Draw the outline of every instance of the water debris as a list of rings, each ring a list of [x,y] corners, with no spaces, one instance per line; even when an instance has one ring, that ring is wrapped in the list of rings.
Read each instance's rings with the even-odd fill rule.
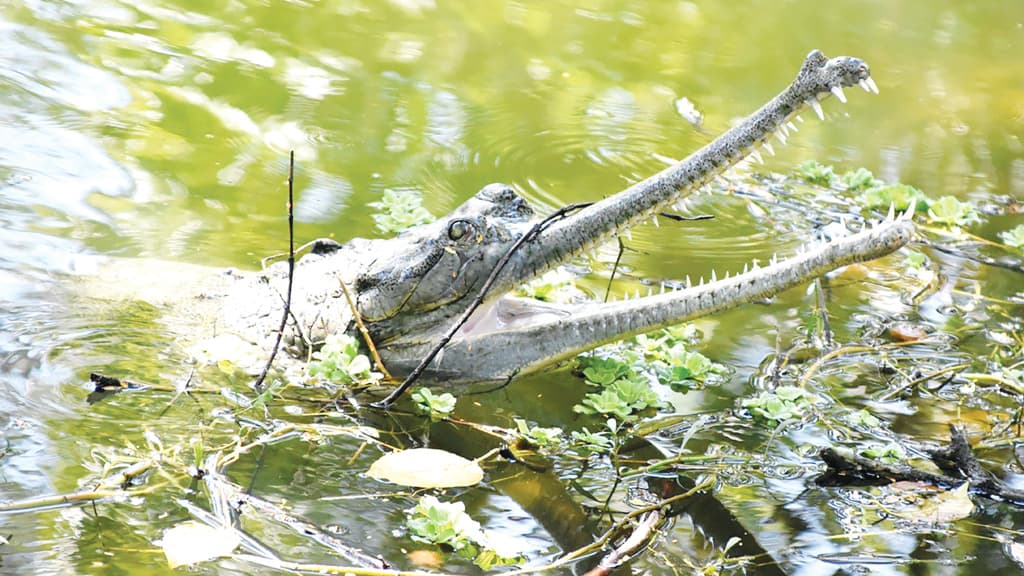
[[[703,116],[690,99],[682,97],[674,101],[676,112],[685,120],[698,129],[702,128]]]
[[[428,448],[414,448],[387,454],[375,461],[367,471],[367,475],[373,478],[407,486],[423,488],[445,488],[477,485],[483,478],[483,471],[477,463],[447,451]]]

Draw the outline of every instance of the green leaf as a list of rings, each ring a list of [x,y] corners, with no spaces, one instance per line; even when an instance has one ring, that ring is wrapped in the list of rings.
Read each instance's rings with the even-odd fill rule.
[[[629,366],[620,360],[608,357],[588,356],[580,356],[577,360],[582,373],[588,383],[601,386],[607,386],[621,378],[631,375],[632,371]]]
[[[841,180],[848,190],[853,191],[866,190],[882,186],[883,182],[874,178],[873,173],[862,167],[853,171],[849,171],[842,175]]]
[[[440,420],[450,415],[454,410],[456,406],[457,400],[452,394],[446,392],[436,396],[433,392],[426,388],[419,388],[410,395],[415,404],[416,409],[421,413],[428,414],[434,420]]]
[[[414,540],[440,545],[446,545],[462,556],[473,559],[477,554],[476,544],[484,542],[485,538],[481,525],[466,514],[464,504],[460,502],[443,503],[434,496],[426,495],[420,498],[416,506],[409,510],[406,525]]]
[[[797,166],[797,172],[804,181],[823,187],[829,187],[836,183],[836,173],[830,165],[822,164],[816,160],[809,160]]]
[[[536,446],[542,448],[552,447],[560,444],[563,433],[562,428],[552,427],[548,428],[536,427],[531,427],[525,420],[515,417],[514,421],[520,436]]]
[[[1024,251],[1024,224],[1020,224],[1010,230],[1002,232],[999,235],[1005,244],[1010,247],[1019,250]]]
[[[609,414],[617,416],[621,419],[629,418],[633,410],[631,406],[624,401],[614,390],[608,389],[604,389],[599,392],[587,394],[581,402],[573,407],[575,412],[589,415],[600,414]]]
[[[364,382],[380,379],[381,375],[373,372],[369,357],[359,353],[359,344],[355,338],[346,334],[332,334],[327,337],[325,342],[321,349],[313,353],[313,360],[308,363],[306,368],[310,376],[319,376],[337,384],[350,384],[356,382]]]
[[[378,229],[385,233],[396,233],[411,227],[431,222],[435,219],[422,205],[422,197],[419,192],[412,190],[398,190],[386,189],[380,201],[369,203],[370,206],[378,210],[378,213],[372,215]]]
[[[868,189],[861,193],[856,199],[859,204],[872,209],[887,210],[891,204],[897,210],[905,210],[913,203],[917,212],[926,212],[929,207],[929,200],[925,194],[915,187],[904,184],[895,184]]]
[[[847,417],[847,421],[852,425],[865,427],[868,428],[877,428],[881,423],[879,419],[866,410],[862,409],[852,413]]]
[[[773,392],[763,392],[754,397],[743,400],[741,404],[756,419],[773,428],[783,421],[802,418],[811,407],[811,395],[803,389],[795,386],[783,386],[778,388]]]
[[[813,184],[826,187],[832,186],[835,182],[837,178],[831,165],[824,165],[814,160],[810,160],[802,163],[797,166],[797,171],[800,177],[807,182]]]
[[[420,498],[415,507],[407,511],[406,526],[414,540],[448,547],[461,557],[473,559],[476,564],[485,569],[520,563],[523,559],[512,552],[500,550],[509,546],[499,546],[500,542],[494,540],[483,529],[480,524],[466,513],[464,504],[460,502],[441,502],[433,495],[425,495]]]
[[[928,212],[929,220],[935,223],[950,226],[967,226],[976,223],[980,223],[981,219],[970,202],[963,202],[952,196],[945,196],[930,205]]]
[[[578,451],[584,454],[603,453],[607,453],[613,448],[614,444],[613,440],[604,432],[591,432],[585,427],[580,431],[573,431],[571,434],[571,439]]]
[[[617,381],[610,386],[609,390],[617,394],[621,401],[630,407],[633,411],[638,412],[650,407],[656,407],[662,404],[661,400],[650,387],[647,382],[638,378],[633,379],[621,379]]]
[[[876,459],[888,464],[895,464],[904,461],[907,456],[902,447],[895,443],[891,443],[886,445],[872,445],[862,450],[861,454],[866,457]]]

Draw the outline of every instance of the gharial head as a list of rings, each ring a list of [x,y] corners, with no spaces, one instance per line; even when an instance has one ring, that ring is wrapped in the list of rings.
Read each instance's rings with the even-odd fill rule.
[[[406,230],[393,239],[377,241],[373,251],[379,255],[356,278],[357,305],[363,320],[370,325],[375,337],[382,342],[402,333],[430,333],[433,325],[441,325],[464,310],[503,255],[531,227],[532,209],[511,187],[503,184],[489,184],[441,220]],[[452,305],[463,298],[466,306]]]
[[[879,92],[875,81],[871,78],[869,66],[862,59],[845,56],[840,56],[829,59],[820,50],[813,50],[806,57],[790,89],[791,93],[798,101],[807,103],[813,107],[819,118],[823,118],[823,113],[818,100],[819,94],[830,93],[842,102],[847,102],[843,87],[858,85],[866,91],[877,94]]]

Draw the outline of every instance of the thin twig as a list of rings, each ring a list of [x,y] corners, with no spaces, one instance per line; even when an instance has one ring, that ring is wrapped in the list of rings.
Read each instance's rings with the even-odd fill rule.
[[[287,324],[290,312],[295,263],[293,201],[294,167],[294,151],[291,151],[289,157],[288,192],[288,201],[287,205],[289,236],[288,279],[286,299],[281,321],[272,351],[263,369],[252,386],[258,392],[262,392],[263,384],[272,365],[280,346]]]
[[[620,263],[623,254],[626,248],[622,240],[621,236],[617,237],[618,247],[618,251],[610,274],[603,301],[607,303],[611,293],[612,285]]]
[[[833,336],[829,320],[824,291],[824,283],[819,275],[814,282],[818,303],[818,307],[822,325],[822,329],[824,334],[824,343],[826,347],[831,347],[833,340]]]
[[[343,293],[349,306],[359,330],[371,354],[378,369],[384,376],[388,380],[393,380],[392,376],[385,367],[380,357],[369,332],[362,320],[361,316],[344,281],[339,277],[338,279]]]
[[[573,563],[582,557],[599,550],[617,536],[634,519],[652,511],[661,510],[675,503],[686,499],[714,485],[715,479],[709,476],[702,482],[683,493],[672,496],[650,505],[635,509],[624,516],[591,544],[581,547],[562,556],[553,562],[546,565],[519,569],[506,572],[502,576],[517,576],[551,570]]]
[[[939,370],[926,374],[915,379],[911,380],[881,396],[878,401],[885,402],[897,397],[907,390],[915,387],[918,385],[946,374],[955,373],[968,367],[968,363],[963,363],[948,366]]]
[[[571,212],[588,206],[593,203],[583,203],[571,204],[561,208],[536,224],[525,234],[518,239],[501,257],[480,289],[476,297],[459,319],[439,341],[409,375],[403,383],[382,400],[371,404],[375,408],[388,409],[409,388],[413,385],[440,352],[449,342],[470,317],[483,302],[485,297],[512,256],[522,245],[536,237],[539,233],[552,223],[562,218]]]
[[[989,266],[1001,268],[1019,273],[1024,272],[1024,264],[1018,259],[1011,261],[1003,261],[980,254],[972,254],[952,246],[946,246],[940,243],[926,240],[925,244],[934,250],[954,256],[977,262]],[[1003,245],[975,237],[975,239],[990,245],[1006,249]]]
[[[663,520],[659,510],[653,510],[645,514],[638,523],[631,535],[620,545],[604,557],[597,566],[586,572],[584,576],[606,576],[621,565],[630,560],[634,553],[649,542],[656,533],[656,528]]]

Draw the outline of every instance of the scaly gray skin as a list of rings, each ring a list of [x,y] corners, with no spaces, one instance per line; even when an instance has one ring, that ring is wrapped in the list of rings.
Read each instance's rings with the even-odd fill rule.
[[[859,85],[869,92],[878,92],[864,61],[848,57],[827,58],[815,50],[807,56],[794,82],[750,117],[686,159],[641,182],[553,224],[515,252],[488,295],[488,299],[432,364],[426,375],[449,382],[489,380],[531,372],[605,343],[762,299],[844,265],[880,257],[901,248],[914,235],[910,217],[891,218],[877,227],[808,250],[799,256],[733,277],[675,292],[611,304],[556,305],[528,302],[507,296],[511,290],[641,222],[697,190],[732,165],[761,148],[771,151],[769,137],[785,138],[787,121],[808,104],[821,116],[820,99],[833,95],[845,102],[842,87]],[[338,283],[343,281],[354,295],[358,309],[388,369],[396,376],[407,375],[467,309],[501,256],[534,224],[533,210],[507,186],[491,184],[442,220],[406,231],[392,240],[353,240],[345,244],[321,243],[297,265],[288,340],[294,349],[319,342],[332,332],[346,331],[360,338]],[[213,306],[221,320],[218,325],[266,348],[279,321],[286,277],[283,265],[277,265],[248,280],[227,282],[223,289],[203,292],[202,299]]]

